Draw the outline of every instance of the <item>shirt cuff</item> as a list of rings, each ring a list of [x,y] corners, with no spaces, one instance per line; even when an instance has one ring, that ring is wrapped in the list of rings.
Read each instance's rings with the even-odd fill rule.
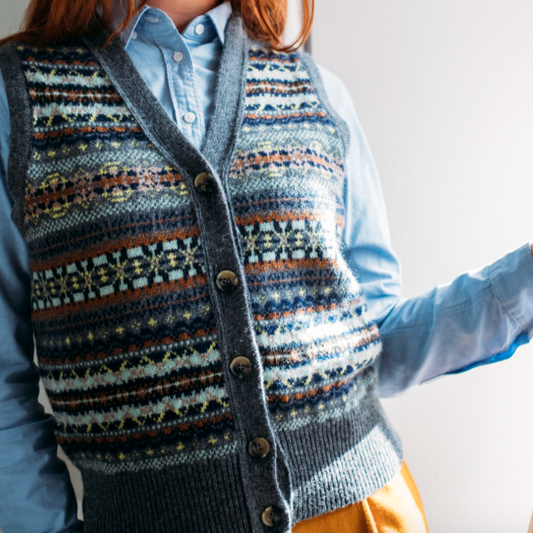
[[[495,296],[505,310],[517,325],[520,331],[527,334],[529,340],[533,334],[533,257],[531,252],[530,243],[502,257],[491,266],[490,279],[492,289]]]
[[[517,326],[517,332],[512,342],[507,349],[480,361],[475,362],[456,370],[445,373],[448,374],[459,374],[477,367],[503,361],[512,357],[519,347],[528,343],[533,335],[533,256],[531,252],[531,245],[527,244],[501,258],[490,266],[490,282],[493,294],[507,314]]]

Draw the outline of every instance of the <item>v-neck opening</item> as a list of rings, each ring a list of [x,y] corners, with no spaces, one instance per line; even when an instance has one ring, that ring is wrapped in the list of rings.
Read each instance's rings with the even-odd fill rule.
[[[227,173],[242,120],[245,92],[245,70],[247,62],[247,38],[240,15],[234,12],[229,18],[225,32],[225,43],[217,75],[213,114],[210,121],[200,151],[196,148],[169,116],[138,71],[120,40],[116,39],[106,47],[104,45],[109,34],[103,32],[86,37],[84,41],[97,57],[116,89],[123,98],[145,133],[156,146],[167,149],[165,155],[176,154],[176,143],[181,148],[179,160],[171,158],[181,172],[186,172],[193,176],[209,167],[224,181],[223,176]]]

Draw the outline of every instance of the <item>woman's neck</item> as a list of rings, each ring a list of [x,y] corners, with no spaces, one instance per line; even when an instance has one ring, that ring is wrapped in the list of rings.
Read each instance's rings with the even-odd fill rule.
[[[182,32],[192,20],[198,16],[203,14],[220,4],[218,0],[151,0],[147,3],[152,7],[157,8],[163,11],[169,16],[176,26],[178,31]]]

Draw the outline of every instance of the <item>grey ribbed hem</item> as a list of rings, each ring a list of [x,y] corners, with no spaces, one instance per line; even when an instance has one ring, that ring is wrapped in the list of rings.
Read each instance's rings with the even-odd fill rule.
[[[238,457],[232,456],[222,461],[183,466],[166,470],[122,474],[104,475],[83,470],[84,494],[83,506],[84,516],[84,533],[218,533],[222,532],[249,533],[251,528],[244,496]]]
[[[293,493],[292,523],[297,522],[326,513],[364,499],[381,489],[400,471],[403,456],[401,441],[388,420],[378,399],[372,391],[356,410],[348,413],[345,417],[316,426],[312,425],[300,431],[279,433],[280,448],[286,456],[290,469]]]
[[[223,459],[161,470],[109,475],[87,470],[83,471],[85,497],[83,505],[85,518],[84,533],[248,533],[252,530],[240,468],[241,462],[235,454]],[[386,485],[401,470],[402,452],[398,437],[390,425],[372,387],[372,391],[356,409],[340,419],[310,426],[298,431],[278,432],[280,451],[286,455],[290,468],[292,491],[292,507],[290,529],[297,522],[340,508],[368,497]]]

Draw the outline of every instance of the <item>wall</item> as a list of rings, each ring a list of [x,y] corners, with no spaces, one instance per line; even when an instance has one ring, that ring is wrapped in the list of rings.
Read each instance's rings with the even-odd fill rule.
[[[19,24],[28,1],[24,0],[15,2],[8,0],[0,0],[0,37],[3,37],[18,30]]]
[[[403,264],[404,296],[412,297],[452,279],[465,270],[481,267],[533,238],[533,77],[531,69],[533,62],[532,3],[521,0],[448,0],[434,3],[421,0],[388,1],[318,0],[313,39],[314,59],[340,76],[349,89],[378,166],[386,199],[394,247]],[[406,459],[421,492],[432,533],[526,533],[533,506],[533,425],[531,421],[533,402],[533,346],[522,347],[510,361],[439,380],[384,403],[403,440]]]
[[[350,90],[379,168],[388,207],[393,243],[403,265],[405,296],[414,296],[469,269],[480,267],[533,237],[531,206],[533,195],[533,78],[530,72],[533,59],[532,6],[525,1],[453,0],[438,3],[412,0],[401,2],[336,0],[334,4],[319,0],[312,47],[316,60],[339,75]],[[432,533],[526,533],[533,505],[533,428],[530,417],[533,404],[533,346],[525,346],[508,362],[441,379],[384,404],[403,439],[406,458],[422,495]],[[0,36],[15,30],[24,2],[0,0]],[[82,496],[77,471],[72,471],[76,491]]]

